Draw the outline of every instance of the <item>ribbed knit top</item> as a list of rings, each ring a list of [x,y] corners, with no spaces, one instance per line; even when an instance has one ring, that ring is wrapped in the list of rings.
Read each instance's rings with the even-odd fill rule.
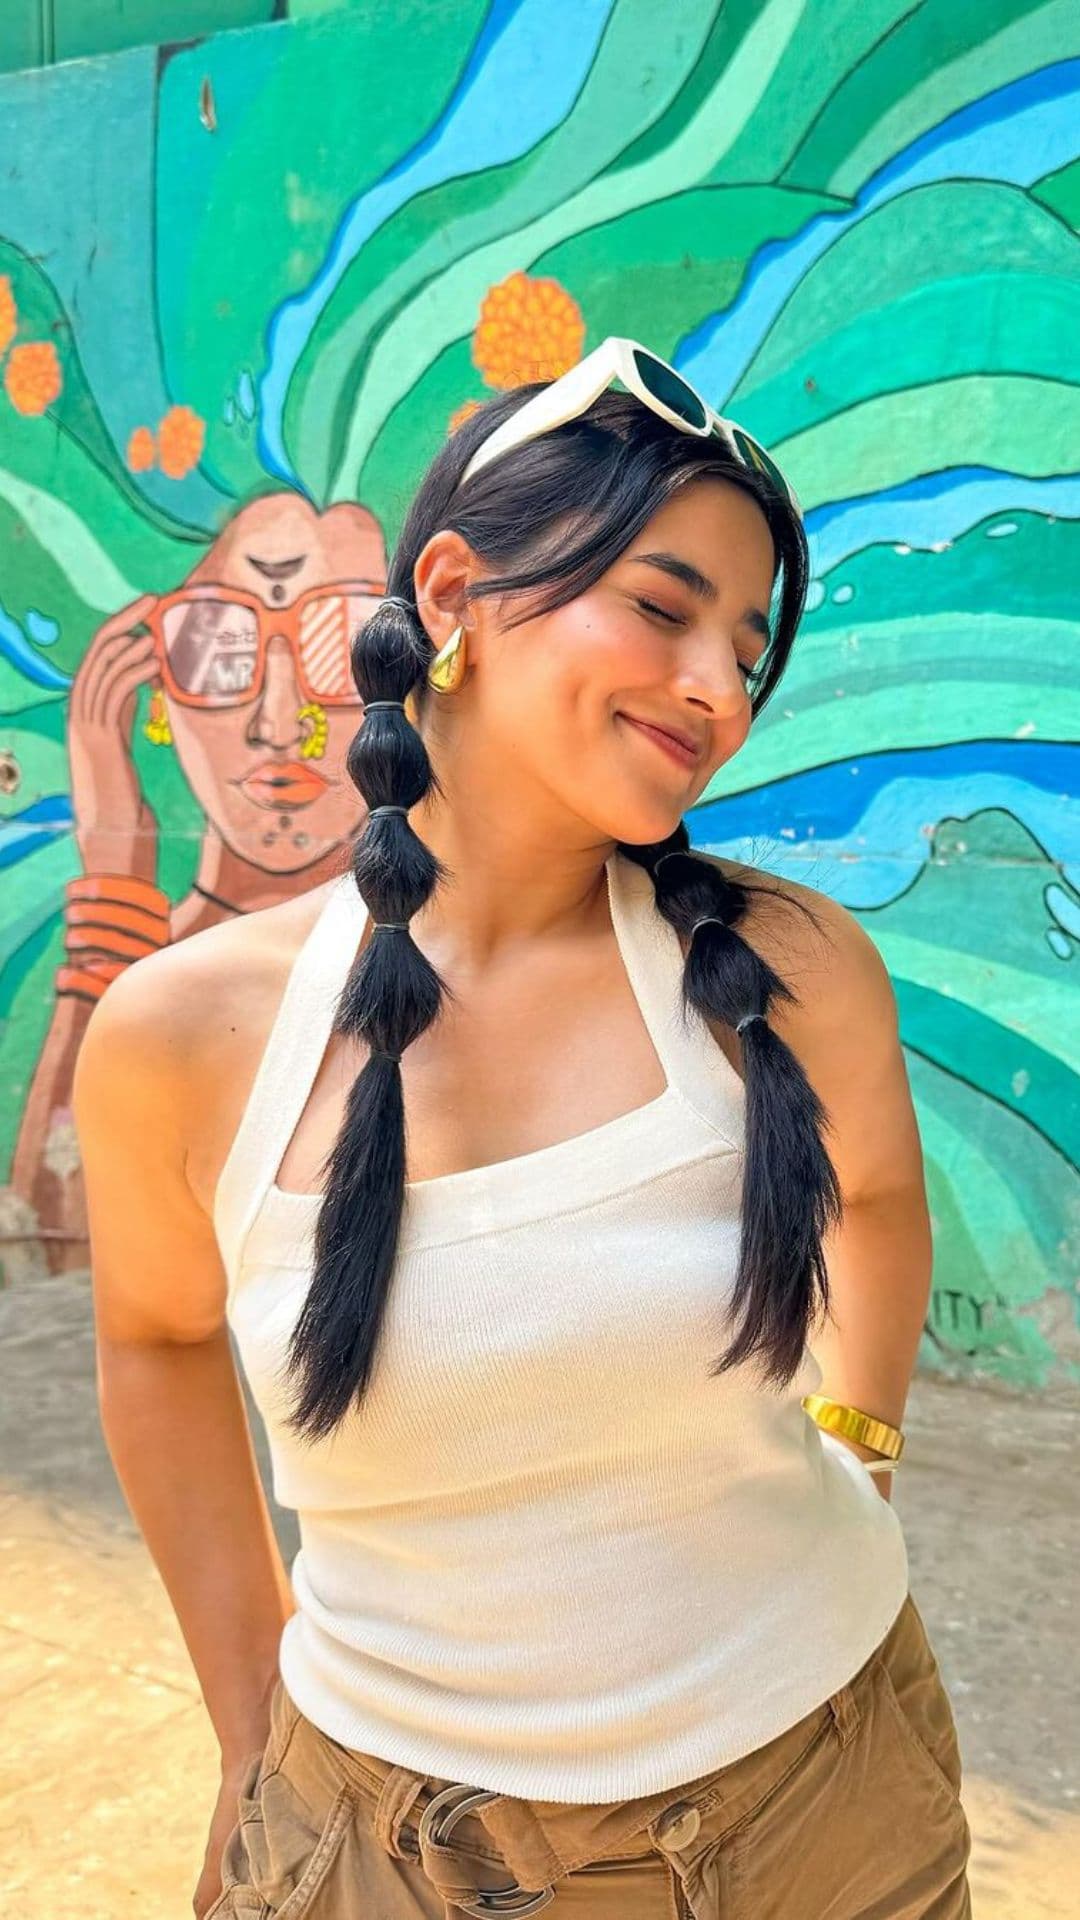
[[[708,1369],[731,1339],[725,1319],[737,1260],[744,1131],[744,1085],[701,1020],[683,1015],[679,937],[656,911],[650,876],[617,853],[606,864],[611,915],[621,957],[668,1084],[655,1100],[587,1132],[511,1159],[410,1184],[377,1364],[365,1400],[322,1442],[294,1436],[276,1376],[311,1276],[311,1235],[322,1195],[282,1190],[275,1179],[330,1039],[335,1006],[363,932],[367,913],[350,873],[336,880],[296,957],[215,1195],[214,1223],[228,1277],[227,1317],[269,1441],[275,1499],[297,1512],[301,1544],[290,1569],[296,1605],[280,1639],[281,1678],[301,1710],[336,1742],[432,1774],[519,1797],[592,1803],[658,1792],[732,1761],[782,1732],[850,1678],[886,1634],[907,1594],[908,1562],[900,1519],[853,1451],[818,1428],[800,1404],[823,1380],[810,1350],[787,1389],[765,1386],[753,1367],[710,1378]]]

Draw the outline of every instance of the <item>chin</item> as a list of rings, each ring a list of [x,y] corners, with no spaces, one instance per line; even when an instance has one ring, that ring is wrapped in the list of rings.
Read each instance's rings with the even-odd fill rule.
[[[670,805],[660,808],[639,807],[621,810],[608,830],[617,841],[636,846],[653,845],[667,840],[681,824],[684,814],[672,809]]]

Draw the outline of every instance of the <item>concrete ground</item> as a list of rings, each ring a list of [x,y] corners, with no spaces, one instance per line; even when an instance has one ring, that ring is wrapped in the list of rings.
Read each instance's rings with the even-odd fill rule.
[[[0,1685],[4,1733],[0,1766],[0,1909],[24,1920],[110,1920],[153,1913],[156,1920],[188,1920],[216,1789],[216,1749],[190,1661],[159,1577],[125,1507],[101,1434],[97,1415],[91,1298],[85,1282],[60,1276],[0,1292]],[[1077,1654],[1076,1456],[1080,1403],[1075,1393],[1023,1398],[984,1383],[959,1385],[919,1377],[908,1407],[908,1455],[893,1492],[908,1538],[912,1580],[956,1712],[965,1764],[965,1801],[974,1836],[971,1873],[975,1920],[1075,1920],[1080,1910],[1080,1683]],[[288,1561],[297,1546],[293,1517],[283,1514],[278,1533]],[[265,1474],[262,1428],[249,1409]]]

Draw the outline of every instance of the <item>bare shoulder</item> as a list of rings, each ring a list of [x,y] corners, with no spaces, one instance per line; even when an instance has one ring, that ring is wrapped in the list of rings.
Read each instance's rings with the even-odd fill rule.
[[[212,1215],[217,1176],[240,1118],[293,961],[326,896],[328,883],[285,902],[206,929],[140,960],[115,979],[92,1011],[76,1058],[72,1097],[85,1194],[97,1331],[100,1343],[187,1342],[209,1339],[223,1326],[226,1286]]]
[[[324,904],[331,881],[288,900],[214,925],[150,954],[118,976],[94,1009],[82,1044],[134,1046],[154,1041],[146,1059],[175,1085],[209,1065],[220,1071],[230,1035],[257,1039],[264,1010],[279,999],[293,959]]]
[[[292,964],[332,885],[332,881],[290,899],[206,928],[143,958],[116,977],[95,1007],[83,1035],[76,1066],[75,1102],[85,1115],[86,1126],[102,1128],[107,1110],[113,1138],[123,1123],[150,1132],[163,1151],[179,1157],[197,1197],[210,1212],[217,1169],[225,1157]]]

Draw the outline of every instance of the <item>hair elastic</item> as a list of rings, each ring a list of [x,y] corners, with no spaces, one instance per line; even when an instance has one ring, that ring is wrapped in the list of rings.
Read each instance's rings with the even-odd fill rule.
[[[404,701],[400,700],[387,699],[364,702],[365,712],[380,709],[397,709],[404,711],[405,705]]]
[[[653,864],[652,872],[655,874],[666,860],[677,857],[692,857],[686,849],[676,849],[663,853]]]
[[[736,1024],[736,1032],[741,1033],[744,1027],[754,1020],[765,1020],[766,1016],[762,1013],[758,1012],[751,1012],[740,1019]]]
[[[408,930],[408,923],[378,923],[372,922],[372,930]]]
[[[373,819],[380,816],[397,814],[405,816],[409,812],[408,808],[400,805],[388,804],[377,806],[369,810],[368,818]]]
[[[369,1052],[369,1059],[384,1059],[396,1063],[400,1063],[401,1055],[397,1053],[393,1053],[382,1050],[371,1049]]]
[[[718,916],[702,916],[695,921],[692,926],[690,932],[691,939],[700,927],[706,924],[717,924],[725,927],[728,923]]]

